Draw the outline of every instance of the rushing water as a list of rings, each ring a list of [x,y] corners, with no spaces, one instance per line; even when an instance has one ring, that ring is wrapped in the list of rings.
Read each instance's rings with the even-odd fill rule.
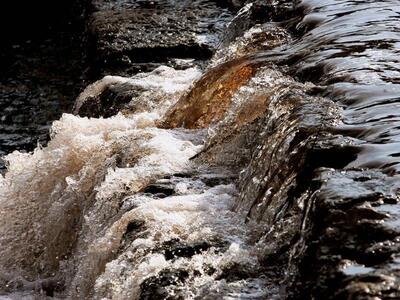
[[[323,1],[303,1],[300,5],[307,15],[298,26],[300,30],[308,31],[294,49],[295,55],[302,58],[295,63],[296,75],[302,78],[309,79],[327,88],[325,94],[335,100],[344,108],[343,125],[340,129],[359,140],[362,150],[356,161],[352,162],[349,167],[381,168],[388,172],[399,172],[399,127],[400,123],[399,106],[400,77],[399,60],[400,33],[397,27],[400,15],[399,1]]]
[[[312,203],[312,190],[308,188],[310,176],[305,153],[320,142],[333,140],[352,149],[350,156],[315,163],[316,167],[347,168],[379,168],[393,178],[393,187],[399,168],[399,69],[398,52],[400,37],[397,27],[400,10],[399,1],[327,1],[303,0],[292,8],[290,1],[276,1],[274,14],[266,17],[261,25],[251,19],[257,4],[246,6],[230,24],[227,35],[238,38],[222,43],[203,75],[198,68],[179,70],[162,66],[149,73],[141,73],[129,78],[109,76],[89,86],[77,99],[74,110],[77,115],[65,114],[51,126],[51,139],[46,147],[38,147],[31,153],[14,152],[6,156],[8,171],[0,180],[0,298],[9,299],[60,298],[79,299],[281,299],[287,296],[286,287],[292,279],[294,270],[292,263],[301,252],[305,226]],[[78,117],[80,111],[103,92],[106,86],[120,83],[139,91],[121,112],[106,118]],[[372,268],[350,263],[344,270],[347,275],[372,272]],[[280,260],[290,261],[284,270],[273,267]],[[385,205],[385,212],[399,211],[394,206]],[[341,192],[349,196],[358,192],[350,188]],[[239,31],[235,21],[244,24]]]

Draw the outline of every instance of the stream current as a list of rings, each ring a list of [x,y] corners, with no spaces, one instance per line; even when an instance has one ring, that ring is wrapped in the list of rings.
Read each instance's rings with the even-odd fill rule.
[[[305,0],[300,2],[276,1],[276,14],[261,22],[247,22],[242,31],[229,32],[233,39],[221,46],[204,72],[195,67],[179,71],[165,66],[127,78],[110,75],[87,87],[75,102],[74,115],[66,113],[52,125],[48,144],[29,153],[14,152],[5,156],[8,171],[0,177],[0,299],[284,299],[291,270],[275,270],[264,258],[282,248],[282,244],[291,239],[294,228],[301,228],[308,211],[307,190],[293,203],[287,203],[298,181],[295,159],[304,146],[326,130],[346,137],[345,143],[356,149],[356,155],[345,164],[344,169],[379,169],[395,179],[399,171],[399,56],[400,34],[398,28],[400,6],[398,1],[327,1]],[[79,109],[103,92],[105,86],[120,83],[140,91],[118,114],[105,118],[79,117]],[[249,4],[240,11],[227,29],[237,28],[234,23],[249,18],[256,4]],[[290,218],[281,218],[289,210]],[[300,131],[304,141],[298,141]]]

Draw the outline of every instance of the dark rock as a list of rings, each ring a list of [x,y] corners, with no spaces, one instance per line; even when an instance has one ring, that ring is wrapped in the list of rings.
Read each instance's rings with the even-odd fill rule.
[[[89,26],[89,41],[91,49],[91,60],[92,72],[96,78],[101,74],[111,73],[121,75],[133,74],[139,71],[148,71],[161,64],[170,64],[172,58],[193,58],[199,60],[209,59],[216,46],[217,36],[221,31],[224,25],[232,16],[227,10],[225,11],[208,1],[184,1],[184,3],[174,2],[155,2],[154,6],[143,5],[140,1],[136,2],[117,2],[107,3],[99,1],[96,5],[97,11],[93,12]],[[140,67],[148,67],[144,70]]]
[[[216,241],[202,241],[187,243],[178,239],[172,239],[172,240],[165,242],[156,249],[157,252],[163,252],[167,260],[171,260],[176,258],[183,257],[189,258],[204,251],[206,251],[213,247],[217,251],[224,251],[228,248],[229,244],[228,242],[218,240]]]
[[[217,5],[221,6],[222,7],[227,7],[235,11],[236,11],[244,6],[245,3],[249,1],[243,0],[212,0],[217,3]]]
[[[332,158],[331,153],[321,149],[318,160],[310,159],[312,154],[317,153],[317,138],[334,139],[329,132],[330,128],[338,118],[338,112],[333,102],[323,98],[306,96],[302,89],[293,85],[290,89],[279,95],[279,99],[269,102],[266,114],[257,120],[256,126],[259,130],[256,134],[257,138],[252,146],[255,149],[249,166],[240,178],[241,193],[237,203],[237,208],[244,208],[248,213],[248,218],[266,222],[272,225],[281,216],[301,197],[302,193],[308,189],[310,182],[306,182],[306,173],[311,173],[315,166],[310,165],[311,161],[317,164],[322,164]],[[339,148],[337,152],[345,152]],[[301,187],[301,192],[296,188]],[[351,160],[352,156],[346,159]],[[276,114],[277,110],[281,114]]]
[[[226,45],[233,41],[236,37],[242,36],[245,31],[257,24],[261,24],[269,22],[275,22],[286,21],[295,16],[295,12],[293,2],[285,0],[271,1],[256,0],[254,1],[240,1],[240,7],[242,8],[229,25],[226,30],[221,43]],[[237,4],[232,3],[231,7],[235,7]],[[243,2],[248,3],[245,7]]]
[[[189,277],[189,273],[185,270],[164,270],[158,274],[158,276],[151,277],[145,280],[141,285],[141,293],[139,299],[144,300],[162,300],[166,299],[171,300],[182,300],[185,298],[181,295],[177,294],[171,295],[167,288],[171,286],[175,287],[183,284],[185,280]]]
[[[400,183],[394,178],[374,170],[360,170],[338,171],[322,169],[315,181],[321,182],[321,187],[313,200],[315,204],[312,215],[309,221],[310,231],[305,241],[306,249],[299,265],[299,279],[297,290],[301,290],[300,294],[292,295],[292,299],[301,299],[305,295],[311,295],[315,298],[334,299],[363,299],[376,297],[387,299],[392,299],[400,297],[399,284],[399,271],[392,258],[400,252],[400,228],[391,226],[389,222],[390,214],[384,213],[378,208],[386,203],[385,199],[397,199],[400,188]],[[360,267],[353,270],[351,265],[359,265],[368,267]],[[392,210],[396,212],[398,204],[392,204]],[[308,270],[312,264],[313,271]]]
[[[54,297],[56,293],[61,291],[65,288],[63,284],[65,284],[63,282],[57,279],[47,279],[41,281],[41,288],[47,297]]]
[[[98,94],[87,98],[82,106],[78,108],[74,109],[74,113],[76,113],[83,117],[102,117],[106,118],[117,114],[118,112],[127,107],[127,106],[134,97],[140,96],[141,92],[143,92],[143,88],[137,86],[133,87],[130,83],[112,83],[105,86],[104,90],[103,90]]]
[[[119,251],[121,251],[130,245],[132,241],[139,237],[143,237],[146,233],[145,232],[146,226],[145,221],[141,220],[133,220],[127,224],[126,230],[122,237]]]
[[[207,186],[212,187],[220,185],[229,184],[230,184],[237,179],[236,177],[232,176],[227,176],[215,175],[211,174],[209,175],[200,177],[201,181],[205,183]]]
[[[152,184],[149,184],[143,191],[143,193],[148,193],[154,195],[154,197],[160,198],[164,198],[172,195],[175,194],[174,186],[172,184],[168,183],[156,183]]]
[[[185,244],[181,242],[176,240],[172,240],[163,244],[162,248],[164,248],[164,254],[166,259],[169,260],[180,257],[186,257],[188,258],[207,250],[212,246],[209,243],[205,242],[200,242],[192,244]]]
[[[144,228],[143,227],[145,223],[144,221],[134,220],[127,225],[126,231],[123,237],[125,237],[132,234],[132,232],[136,231],[142,228]]]
[[[240,281],[241,280],[259,276],[260,271],[252,266],[246,266],[235,263],[227,267],[222,270],[221,274],[216,277],[216,280],[225,280],[228,282]]]

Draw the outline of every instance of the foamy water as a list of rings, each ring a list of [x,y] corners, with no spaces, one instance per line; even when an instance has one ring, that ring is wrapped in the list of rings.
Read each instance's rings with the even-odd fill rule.
[[[377,168],[396,173],[398,168],[398,137],[396,109],[399,71],[395,70],[397,37],[392,34],[398,8],[392,0],[374,3],[306,0],[299,3],[299,15],[284,21],[285,1],[280,1],[268,11],[270,23],[252,24],[255,5],[246,5],[227,27],[227,46],[222,43],[203,75],[197,68],[178,70],[163,66],[149,73],[141,73],[129,78],[110,75],[88,86],[75,103],[74,114],[65,114],[51,126],[51,140],[46,147],[38,146],[33,153],[14,152],[6,156],[9,171],[0,177],[0,299],[143,299],[281,299],[291,292],[286,287],[302,290],[301,281],[327,289],[324,280],[332,275],[334,286],[336,273],[327,272],[324,263],[317,268],[322,273],[308,276],[307,263],[321,259],[304,256],[306,251],[327,252],[335,267],[339,256],[319,241],[319,223],[313,228],[313,205],[322,197],[313,182],[315,168]],[[105,118],[86,118],[77,116],[80,110],[113,85],[123,85],[135,91],[130,102],[114,116]],[[348,277],[372,272],[372,266],[345,258],[349,251],[344,251],[339,270]],[[342,194],[358,203],[362,193],[351,176]],[[397,209],[390,205],[382,211],[392,215],[384,224],[396,228]],[[331,188],[327,194],[343,188],[343,183],[322,179],[316,181]],[[205,35],[197,37],[204,43],[216,43]],[[360,151],[357,158],[350,147],[355,142]],[[358,178],[370,186],[368,176]],[[291,40],[289,31],[296,32],[296,39]],[[344,232],[339,241],[348,241]],[[326,212],[328,221],[332,212],[329,208]]]
[[[7,300],[49,295],[47,285],[53,286],[55,296],[75,298],[88,297],[95,299],[137,299],[158,280],[170,282],[164,292],[171,295],[180,295],[186,299],[206,298],[212,295],[228,299],[261,298],[265,296],[267,281],[258,277],[259,267],[256,244],[252,240],[253,233],[258,230],[256,225],[245,225],[243,215],[231,211],[238,193],[231,172],[227,169],[208,166],[191,160],[203,147],[210,135],[207,130],[159,129],[156,124],[170,106],[174,104],[200,74],[197,69],[179,71],[166,67],[161,67],[150,73],[139,74],[132,78],[108,77],[88,87],[77,100],[76,110],[91,97],[101,92],[108,83],[123,82],[146,90],[141,96],[143,103],[135,113],[126,112],[109,118],[84,118],[67,114],[53,124],[50,143],[45,148],[39,147],[32,153],[15,152],[7,156],[8,172],[0,178],[0,266],[1,292]],[[249,275],[234,279],[224,278],[224,272],[233,268],[248,270]],[[166,194],[156,191],[159,185],[168,187]],[[156,190],[148,190],[149,184]]]

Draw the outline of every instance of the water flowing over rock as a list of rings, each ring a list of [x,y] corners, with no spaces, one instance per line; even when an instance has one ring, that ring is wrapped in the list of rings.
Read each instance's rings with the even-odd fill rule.
[[[0,299],[393,299],[400,298],[400,238],[398,127],[398,48],[400,37],[395,27],[400,18],[400,7],[396,1],[247,1],[97,1],[91,1],[87,12],[88,76],[93,81],[76,99],[72,114],[66,113],[52,125],[48,144],[28,153],[14,152],[4,156],[8,171],[0,177]]]

